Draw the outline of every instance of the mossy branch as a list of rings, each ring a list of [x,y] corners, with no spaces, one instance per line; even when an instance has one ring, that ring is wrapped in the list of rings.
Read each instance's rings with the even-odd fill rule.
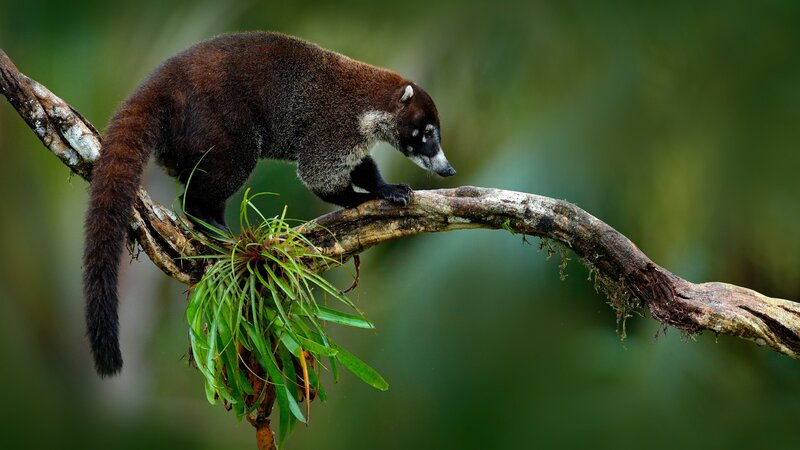
[[[683,279],[654,263],[627,238],[608,225],[569,202],[531,194],[477,187],[415,192],[411,205],[402,208],[383,201],[370,201],[356,208],[336,211],[300,226],[300,231],[325,254],[342,263],[370,247],[391,240],[415,234],[478,228],[507,230],[557,241],[574,251],[594,274],[598,286],[611,296],[641,305],[661,322],[691,333],[704,330],[750,339],[794,358],[800,358],[800,303],[766,296],[746,288],[718,282],[694,284]],[[0,49],[0,90],[50,151],[60,158],[74,173],[90,182],[92,166],[101,149],[101,139],[96,129],[74,109],[43,86],[20,73]],[[132,235],[161,270],[182,283],[194,284],[203,271],[195,260],[180,259],[179,256],[194,256],[204,253],[169,210],[151,200],[144,190],[140,190],[131,223]],[[329,264],[313,268],[323,272],[333,266]]]

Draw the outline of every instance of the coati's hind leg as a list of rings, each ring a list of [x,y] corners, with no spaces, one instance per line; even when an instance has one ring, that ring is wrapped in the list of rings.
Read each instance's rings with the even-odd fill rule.
[[[186,185],[184,194],[182,198],[185,213],[191,218],[208,224],[225,231],[229,231],[224,216],[226,203],[229,197],[242,187],[257,163],[257,156],[245,157],[240,153],[233,153],[220,148],[214,148],[199,164],[195,170],[185,171],[180,175],[180,181]]]

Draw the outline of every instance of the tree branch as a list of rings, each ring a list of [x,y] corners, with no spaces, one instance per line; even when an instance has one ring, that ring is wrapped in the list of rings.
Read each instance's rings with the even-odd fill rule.
[[[411,204],[400,208],[383,201],[370,201],[356,208],[336,211],[318,218],[299,227],[312,243],[341,264],[370,247],[391,240],[415,234],[477,228],[498,229],[555,240],[574,251],[594,274],[596,286],[605,291],[612,302],[622,309],[631,304],[645,307],[658,321],[691,333],[707,330],[753,340],[794,358],[800,358],[800,303],[772,298],[742,287],[718,282],[696,284],[686,281],[654,263],[628,239],[608,225],[571,203],[533,194],[474,187],[415,192]],[[46,146],[75,173],[89,181],[92,165],[99,155],[101,144],[97,130],[75,110],[40,84],[21,74],[0,49],[0,90]],[[144,190],[140,190],[131,223],[132,234],[155,264],[169,276],[191,286],[203,272],[194,261],[178,257],[200,255],[203,250],[192,238],[173,212],[151,200]],[[329,266],[314,268],[320,271],[329,270]]]

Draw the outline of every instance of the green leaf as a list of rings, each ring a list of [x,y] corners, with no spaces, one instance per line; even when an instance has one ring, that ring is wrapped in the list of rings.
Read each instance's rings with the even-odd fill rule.
[[[296,399],[289,390],[288,386],[284,384],[284,389],[286,389],[289,402],[289,405],[291,412],[294,416],[298,420],[304,423],[307,423],[307,419],[305,418],[301,409]]]
[[[267,347],[268,347],[266,342],[262,335],[250,324],[246,322],[245,328],[251,342],[254,344],[257,354],[266,359],[268,354]]]
[[[297,401],[297,396],[299,395],[297,378],[298,378],[294,365],[294,361],[291,355],[285,347],[279,347],[279,355],[281,359],[283,370],[285,374],[284,380],[289,398],[289,406],[292,413],[299,421],[306,423],[307,420],[304,416]]]
[[[285,407],[280,408],[282,417],[287,408],[298,420],[305,423],[306,420],[302,413],[295,397],[289,390],[288,384],[289,383],[279,369],[272,353],[269,353],[269,375],[275,384],[276,391],[279,401],[279,407],[281,397],[284,397]]]
[[[299,336],[300,340],[300,344],[304,346],[308,350],[316,354],[326,356],[335,356],[338,354],[338,350],[327,346],[321,345],[309,339]]]
[[[386,391],[389,386],[388,382],[376,371],[365,363],[350,353],[335,344],[334,347],[338,352],[336,358],[342,365],[359,378],[366,383],[382,391]]]
[[[325,391],[319,379],[319,371],[318,373],[319,367],[318,369],[308,371],[311,387],[317,390],[317,397],[320,401],[324,402],[328,399]]]
[[[298,377],[295,369],[294,360],[290,352],[284,346],[279,346],[278,351],[278,355],[280,358],[284,376],[285,383],[289,392],[290,396],[296,400],[298,393],[298,383],[297,379]]]
[[[288,349],[290,353],[297,357],[301,357],[302,350],[297,342],[290,336],[286,333],[280,333],[280,339],[286,349]]]
[[[320,306],[316,314],[318,319],[330,322],[353,327],[368,329],[374,329],[374,325],[368,320],[358,316],[342,312],[332,309]]]
[[[340,378],[337,361],[337,357],[330,357],[329,360],[331,367],[331,371],[333,376],[334,382],[334,383],[338,383]]]
[[[197,316],[202,314],[202,310],[200,308],[205,291],[205,283],[199,283],[193,290],[189,301],[187,306],[186,313],[187,320],[190,325],[196,320]]]
[[[289,429],[291,425],[290,422],[294,419],[293,415],[290,411],[288,393],[285,387],[285,381],[272,355],[268,351],[263,361],[270,380],[274,384],[280,417],[280,424],[278,436],[278,447],[282,445],[288,435]]]

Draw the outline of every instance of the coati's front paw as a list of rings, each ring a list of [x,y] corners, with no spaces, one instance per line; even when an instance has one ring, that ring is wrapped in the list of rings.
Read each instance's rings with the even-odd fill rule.
[[[381,198],[389,201],[392,203],[404,206],[408,205],[410,202],[414,191],[407,184],[387,184],[380,187],[376,194]]]

